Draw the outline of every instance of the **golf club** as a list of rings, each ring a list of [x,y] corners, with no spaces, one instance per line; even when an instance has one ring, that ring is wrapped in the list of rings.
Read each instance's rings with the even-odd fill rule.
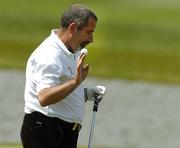
[[[95,124],[96,114],[98,110],[98,107],[99,103],[104,95],[106,91],[106,87],[102,86],[97,86],[98,89],[100,94],[96,94],[95,97],[93,108],[93,113],[91,125],[90,134],[89,139],[88,148],[92,148],[92,145],[93,141],[92,143],[94,130]]]

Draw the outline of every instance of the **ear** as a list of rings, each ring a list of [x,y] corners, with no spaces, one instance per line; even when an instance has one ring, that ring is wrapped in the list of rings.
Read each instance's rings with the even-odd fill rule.
[[[75,23],[71,23],[68,28],[70,33],[70,34],[74,34],[76,31],[77,27]]]

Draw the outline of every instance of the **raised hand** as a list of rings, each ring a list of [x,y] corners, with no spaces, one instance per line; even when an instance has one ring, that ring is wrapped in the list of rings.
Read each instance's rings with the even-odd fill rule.
[[[85,54],[81,54],[77,63],[76,72],[76,74],[75,79],[78,84],[79,84],[83,81],[84,81],[87,76],[89,69],[89,65],[87,64],[84,65],[85,58]]]

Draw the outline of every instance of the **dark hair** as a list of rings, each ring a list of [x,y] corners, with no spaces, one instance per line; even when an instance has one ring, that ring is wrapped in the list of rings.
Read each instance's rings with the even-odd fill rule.
[[[80,30],[81,29],[86,26],[87,26],[88,21],[91,17],[95,19],[97,21],[98,19],[96,15],[89,9],[82,5],[75,4],[77,5],[72,5],[67,11],[66,10],[62,16],[61,21],[61,27],[63,28],[67,28],[70,24],[74,22],[77,26]]]

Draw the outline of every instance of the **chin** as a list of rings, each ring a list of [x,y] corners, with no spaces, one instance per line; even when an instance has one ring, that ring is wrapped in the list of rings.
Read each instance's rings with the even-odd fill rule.
[[[80,45],[80,49],[82,49],[86,47],[89,43],[90,42],[84,42]]]
[[[84,48],[85,48],[85,46],[81,46],[77,48],[79,49],[77,50],[80,50]]]
[[[80,48],[82,49],[86,47],[87,45],[88,44],[84,45],[81,45]]]

